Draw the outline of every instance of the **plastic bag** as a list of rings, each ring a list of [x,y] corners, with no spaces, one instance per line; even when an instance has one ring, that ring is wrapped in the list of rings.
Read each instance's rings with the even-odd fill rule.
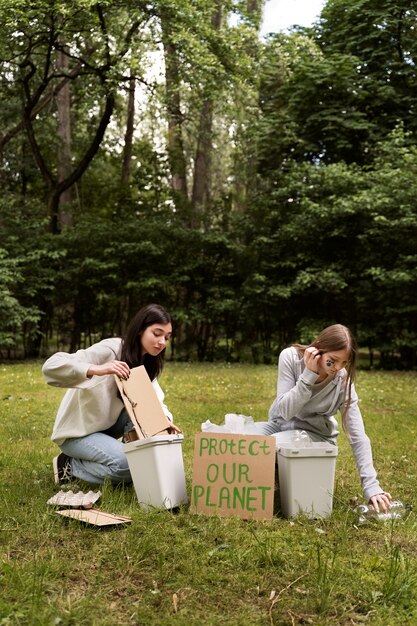
[[[206,432],[231,433],[231,430],[224,425],[218,425],[214,424],[209,420],[207,420],[207,421],[201,424],[201,430],[202,432]]]
[[[256,430],[255,422],[251,416],[247,416],[240,414],[226,414],[224,424],[220,425],[214,424],[209,420],[201,424],[201,430],[204,432],[218,432],[238,434],[259,434]]]

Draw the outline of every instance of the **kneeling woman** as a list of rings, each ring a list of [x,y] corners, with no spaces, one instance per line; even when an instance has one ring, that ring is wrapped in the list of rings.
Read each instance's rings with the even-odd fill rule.
[[[365,431],[354,383],[357,355],[357,345],[351,331],[343,325],[338,324],[326,327],[310,345],[296,344],[282,351],[279,358],[277,396],[270,409],[268,422],[258,423],[259,432],[268,435],[275,435],[278,442],[286,440],[284,435],[279,434],[289,430],[300,429],[306,431],[312,441],[325,441],[335,444],[338,433],[338,425],[334,415],[339,409],[342,416],[342,423],[351,445],[361,480],[365,499],[374,505],[377,510],[390,508],[391,495],[381,488],[373,464],[371,445]]]
[[[120,395],[113,375],[126,380],[132,367],[144,365],[167,417],[171,422],[170,433],[181,432],[172,422],[172,415],[163,403],[164,395],[156,379],[162,371],[165,349],[172,332],[171,317],[160,305],[151,304],[140,309],[129,325],[124,338],[109,338],[73,354],[59,352],[50,357],[45,363],[42,370],[48,384],[58,387],[68,388],[59,408],[51,438],[62,451],[53,461],[55,482],[59,484],[77,478],[93,484],[102,484],[106,478],[113,483],[132,482],[127,461],[120,438],[133,427]]]

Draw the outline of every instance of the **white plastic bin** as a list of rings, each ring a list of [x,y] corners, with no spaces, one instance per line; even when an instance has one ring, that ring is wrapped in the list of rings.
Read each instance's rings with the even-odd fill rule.
[[[281,507],[282,514],[288,518],[295,517],[300,514],[313,518],[330,516],[332,511],[336,459],[339,449],[334,445],[323,442],[312,443],[307,447],[297,447],[289,442],[278,445],[277,452]]]
[[[125,444],[124,448],[138,501],[142,508],[149,509],[153,507],[158,508],[172,509],[188,501],[186,490],[186,486],[182,452],[183,435],[167,435],[155,436]]]

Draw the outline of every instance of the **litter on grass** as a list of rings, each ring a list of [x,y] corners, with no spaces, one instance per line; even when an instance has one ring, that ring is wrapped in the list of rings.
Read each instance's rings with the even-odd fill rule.
[[[64,517],[71,518],[86,523],[101,527],[104,526],[126,524],[131,523],[131,518],[127,516],[117,515],[104,512],[98,509],[91,509],[87,510],[79,509],[66,509],[62,510],[57,510],[56,513]]]
[[[76,508],[91,509],[96,501],[101,497],[101,491],[94,492],[93,490],[86,493],[79,491],[75,493],[71,490],[68,491],[61,491],[52,497],[47,502],[48,505],[59,506],[63,506],[69,508]]]

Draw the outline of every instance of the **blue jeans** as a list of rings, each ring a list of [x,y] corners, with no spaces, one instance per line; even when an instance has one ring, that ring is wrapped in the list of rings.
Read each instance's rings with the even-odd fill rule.
[[[78,478],[89,483],[102,484],[106,478],[114,484],[132,481],[126,457],[123,450],[123,443],[117,440],[133,427],[127,411],[123,409],[114,425],[105,431],[91,434],[83,437],[66,439],[60,446],[61,451],[71,458],[72,477]]]

